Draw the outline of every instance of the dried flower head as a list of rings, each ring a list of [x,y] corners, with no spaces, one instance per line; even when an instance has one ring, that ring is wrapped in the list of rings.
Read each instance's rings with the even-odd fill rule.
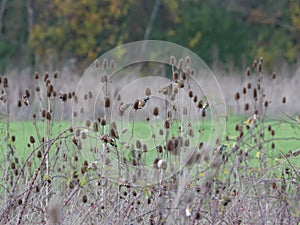
[[[239,92],[237,92],[234,97],[236,101],[240,99],[240,95]]]
[[[105,99],[105,108],[109,108],[110,106],[110,98],[108,97],[106,98]]]
[[[145,90],[145,94],[146,96],[150,96],[151,94],[151,89],[150,88],[146,88]]]
[[[158,107],[155,107],[153,110],[153,114],[154,116],[158,116],[159,115],[159,111]]]
[[[173,56],[171,56],[170,59],[170,64],[173,66],[177,65],[176,64],[176,58]]]

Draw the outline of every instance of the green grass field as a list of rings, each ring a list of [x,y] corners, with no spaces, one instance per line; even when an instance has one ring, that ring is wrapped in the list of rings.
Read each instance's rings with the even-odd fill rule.
[[[300,146],[300,141],[296,138],[300,136],[300,131],[299,124],[295,123],[288,123],[272,120],[267,120],[264,124],[264,140],[270,147],[268,150],[268,154],[277,158],[282,153],[286,154],[289,151],[297,150]],[[15,136],[16,140],[12,143],[16,150],[16,154],[21,158],[26,157],[30,151],[28,145],[30,136],[33,136],[37,140],[42,137],[47,136],[47,122],[37,122],[35,126],[32,121],[17,121],[9,123],[10,137]],[[154,145],[165,141],[165,134],[156,135],[156,143],[154,143],[151,137],[153,133],[158,134],[159,130],[163,128],[163,121],[150,122],[135,121],[134,125],[132,123],[126,123],[122,124],[123,128],[127,128],[127,132],[121,135],[121,139],[117,142],[121,142],[129,139],[133,130],[133,136],[132,141],[138,140],[138,139],[147,144]],[[236,144],[235,138],[240,134],[235,129],[236,125],[238,124],[242,125],[244,118],[240,116],[231,116],[230,115],[222,142],[224,144],[231,148]],[[195,137],[191,139],[191,143],[198,145],[200,141],[204,142],[209,141],[211,121],[207,120],[193,124],[193,130],[195,130]],[[61,121],[59,122],[51,122],[50,139],[56,137],[58,134],[72,126],[71,121]],[[169,138],[180,134],[179,128],[180,124],[173,124],[170,130]],[[249,138],[262,128],[256,128],[250,131],[244,128],[244,133],[250,137],[244,139],[249,142],[253,142],[253,138]],[[1,142],[1,159],[4,155],[6,146],[4,141]],[[5,136],[5,124],[1,123],[2,138]],[[276,133],[272,136],[268,128],[269,124]],[[225,137],[227,134],[230,139],[229,141],[225,141]],[[272,143],[275,143],[275,149],[271,148]],[[246,147],[252,143],[244,143]],[[97,144],[98,140],[94,140],[93,143]],[[118,127],[121,133],[120,125],[119,123]],[[92,135],[93,138],[98,136]],[[203,132],[199,132],[200,129]]]

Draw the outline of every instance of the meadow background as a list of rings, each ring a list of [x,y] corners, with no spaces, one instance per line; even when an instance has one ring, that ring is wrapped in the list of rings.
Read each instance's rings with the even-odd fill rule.
[[[300,182],[299,162],[300,148],[300,106],[299,102],[300,72],[300,5],[299,1],[187,0],[174,1],[164,0],[119,0],[91,1],[0,0],[0,138],[1,144],[0,223],[7,224],[299,224],[300,212],[299,204]],[[99,56],[119,45],[134,41],[151,39],[163,40],[176,43],[191,50],[204,60],[216,76],[225,100],[227,113],[223,136],[212,143],[208,143],[212,131],[211,122],[213,107],[203,108],[209,97],[193,88],[188,77],[192,69],[189,57],[173,59],[170,52],[170,65],[154,64],[133,65],[121,71],[117,78],[111,76],[117,66],[112,59],[94,60]],[[90,66],[99,72],[99,81],[85,80],[86,90],[79,92],[78,85],[86,68]],[[142,83],[123,94],[122,89],[130,82],[152,75],[167,79]],[[159,96],[171,104],[162,104],[158,101],[149,101],[141,110],[136,103],[137,93],[141,93],[138,98]],[[217,88],[211,78],[196,76],[197,84],[212,90]],[[247,118],[252,118],[257,111],[261,117],[252,124],[247,124]],[[94,98],[100,98],[93,118],[86,117],[95,107]],[[132,103],[127,111],[119,109],[121,102]],[[167,84],[172,86],[170,93],[157,91]],[[186,86],[180,87],[170,80],[182,79]],[[188,98],[185,105],[175,99]],[[104,133],[115,140],[105,139]],[[100,95],[96,96],[94,90],[100,90]]]

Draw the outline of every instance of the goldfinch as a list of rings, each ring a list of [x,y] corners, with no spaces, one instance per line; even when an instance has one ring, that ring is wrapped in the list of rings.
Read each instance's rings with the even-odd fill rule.
[[[206,110],[209,106],[208,102],[205,102],[202,107],[202,110]]]
[[[97,164],[99,160],[96,160],[88,164],[87,169],[86,167],[86,171],[93,170],[97,170]]]
[[[170,96],[172,94],[172,90],[173,90],[172,84],[167,84],[169,85],[166,85],[162,87],[160,87],[158,92],[164,94],[162,95]]]
[[[104,143],[109,143],[111,146],[116,147],[117,147],[115,139],[111,137],[107,134],[102,134],[104,135],[100,136],[100,140]]]
[[[179,88],[183,88],[184,86],[184,81],[182,80],[175,80],[173,81],[175,85],[175,86]]]
[[[259,118],[259,116],[256,112],[255,114],[247,119],[244,123],[245,124],[249,126],[253,126],[257,121]]]
[[[145,106],[147,102],[150,98],[148,97],[144,97],[146,98],[143,98],[139,100],[136,101],[134,105],[134,109],[137,109],[135,110],[140,109],[141,109]]]
[[[31,105],[30,104],[29,97],[27,95],[23,95],[22,98],[23,103],[27,106]]]
[[[58,94],[59,99],[63,100],[61,101],[66,101],[68,97],[68,95],[62,91],[61,90]]]
[[[119,110],[122,112],[124,112],[131,106],[133,105],[131,103],[125,104],[122,102],[119,107]]]

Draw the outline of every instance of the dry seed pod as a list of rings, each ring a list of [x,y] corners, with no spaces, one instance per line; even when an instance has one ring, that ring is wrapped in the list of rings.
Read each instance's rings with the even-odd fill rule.
[[[154,116],[158,116],[159,115],[159,111],[158,107],[155,107],[153,110],[153,114]]]
[[[170,64],[173,66],[175,66],[176,62],[176,60],[174,56],[171,56],[170,59]]]
[[[146,96],[150,96],[151,95],[151,91],[150,88],[146,88],[145,91]]]
[[[105,98],[105,108],[109,108],[110,106],[110,98],[106,97],[108,98]]]

